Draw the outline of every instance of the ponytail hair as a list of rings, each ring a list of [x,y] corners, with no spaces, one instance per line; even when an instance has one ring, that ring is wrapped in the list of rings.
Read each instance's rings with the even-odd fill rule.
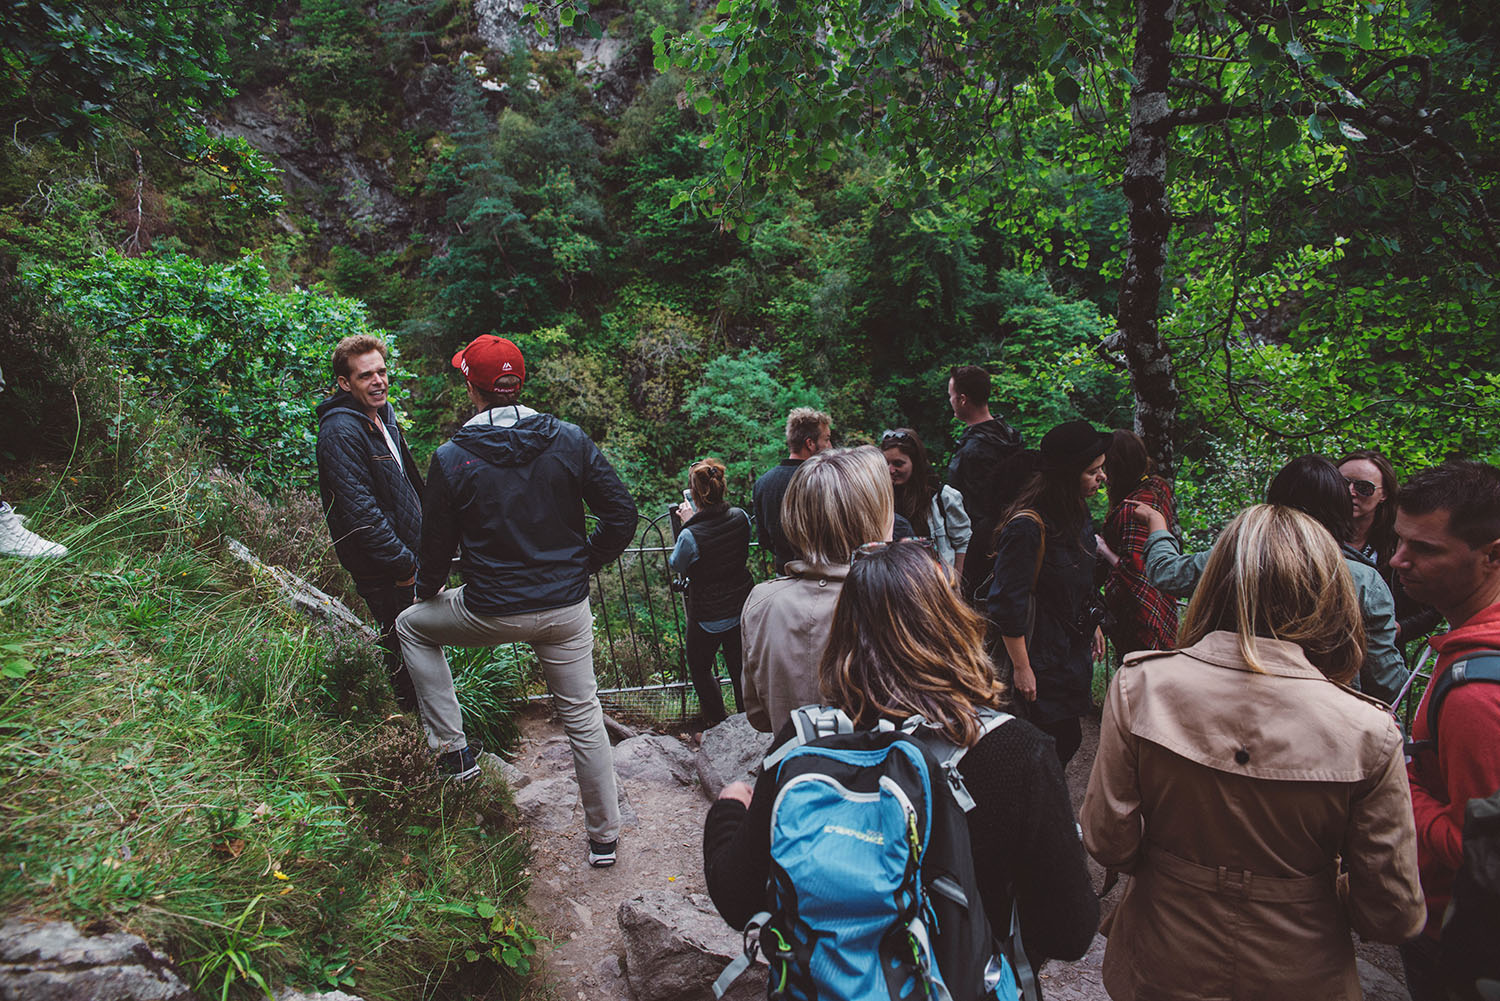
[[[700,509],[721,504],[726,494],[725,466],[720,460],[710,457],[699,461],[690,468],[690,489],[695,503]]]

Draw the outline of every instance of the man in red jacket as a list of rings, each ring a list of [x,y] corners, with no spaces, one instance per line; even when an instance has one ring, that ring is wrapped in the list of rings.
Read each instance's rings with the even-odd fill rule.
[[[1401,541],[1391,561],[1408,593],[1441,612],[1453,629],[1429,641],[1439,655],[1433,678],[1434,683],[1457,661],[1480,651],[1500,651],[1500,469],[1479,462],[1453,460],[1418,474],[1400,489],[1395,528]],[[1436,959],[1443,918],[1462,859],[1464,810],[1471,798],[1487,797],[1500,788],[1500,684],[1470,683],[1453,688],[1441,707],[1440,746],[1414,754],[1408,772],[1417,836],[1420,874],[1428,909],[1428,922],[1423,936],[1401,948],[1412,1001],[1442,1001],[1447,995]],[[1431,735],[1425,696],[1413,720],[1411,738],[1424,741]]]

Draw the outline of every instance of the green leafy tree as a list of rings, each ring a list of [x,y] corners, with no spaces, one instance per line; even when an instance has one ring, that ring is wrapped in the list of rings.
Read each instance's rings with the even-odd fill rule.
[[[784,430],[786,414],[796,406],[824,407],[821,395],[804,385],[798,376],[787,372],[776,353],[750,349],[731,355],[726,353],[711,360],[702,372],[701,381],[689,394],[684,405],[699,455],[718,457],[725,462],[727,480],[748,495],[748,488],[758,474],[785,457],[786,448]]]

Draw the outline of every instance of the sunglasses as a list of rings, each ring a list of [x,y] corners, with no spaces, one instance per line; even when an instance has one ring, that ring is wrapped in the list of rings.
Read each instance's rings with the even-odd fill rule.
[[[912,437],[909,433],[899,430],[884,430],[880,438],[882,447],[890,443],[904,441],[911,441]]]
[[[1370,481],[1362,479],[1351,479],[1346,477],[1346,482],[1355,493],[1362,497],[1371,497],[1377,488],[1376,484]]]
[[[932,540],[926,537],[911,537],[900,540],[871,542],[861,545],[854,550],[851,559],[851,564],[866,558],[874,557],[897,545],[913,545],[921,548],[934,558],[938,558],[936,547]]]

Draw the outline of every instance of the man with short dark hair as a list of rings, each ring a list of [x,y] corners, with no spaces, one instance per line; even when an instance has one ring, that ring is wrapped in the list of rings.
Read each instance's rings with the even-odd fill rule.
[[[609,462],[579,427],[519,404],[526,366],[520,350],[509,340],[484,334],[454,356],[453,365],[464,372],[469,400],[478,412],[433,456],[423,508],[422,564],[416,584],[417,603],[398,618],[397,631],[415,683],[430,746],[439,753],[438,771],[459,782],[477,775],[479,746],[468,741],[443,646],[485,647],[514,642],[529,643],[537,656],[570,743],[590,844],[588,862],[595,867],[614,865],[620,822],[616,779],[593,667],[593,620],[589,604],[589,576],[619,556],[634,536],[638,516],[635,503]],[[462,587],[447,591],[448,555],[461,545]],[[596,530],[587,533],[585,504],[599,520]]]
[[[320,497],[336,552],[380,628],[380,643],[397,701],[408,712],[417,708],[410,678],[402,662],[393,627],[398,614],[412,603],[420,534],[422,480],[388,400],[387,348],[381,340],[364,334],[341,339],[330,359],[339,389],[316,408],[319,423],[317,446]]]
[[[809,407],[798,407],[789,412],[784,429],[789,456],[759,477],[754,484],[752,497],[760,551],[771,558],[773,573],[782,574],[786,563],[798,558],[781,529],[781,503],[791,478],[802,462],[821,451],[831,447],[831,418],[825,413]]]
[[[953,415],[966,425],[948,468],[948,483],[960,492],[971,523],[971,541],[962,583],[963,595],[982,606],[985,595],[977,592],[993,572],[994,532],[999,518],[1020,487],[1024,472],[1016,462],[1024,451],[1020,433],[1003,420],[993,416],[989,410],[990,374],[979,366],[969,365],[952,368],[948,382],[948,396]]]
[[[1397,502],[1395,528],[1400,540],[1390,563],[1413,599],[1438,609],[1453,629],[1429,640],[1439,656],[1433,675],[1413,720],[1411,734],[1414,743],[1430,740],[1429,698],[1455,664],[1479,653],[1500,651],[1500,469],[1479,462],[1453,460],[1418,474],[1402,486]],[[1466,807],[1471,799],[1488,797],[1500,789],[1500,685],[1473,681],[1450,688],[1441,705],[1438,745],[1414,751],[1407,767],[1417,834],[1419,866],[1429,920],[1422,937],[1400,948],[1413,1001],[1448,998],[1437,956],[1444,915],[1463,856],[1463,827]]]

